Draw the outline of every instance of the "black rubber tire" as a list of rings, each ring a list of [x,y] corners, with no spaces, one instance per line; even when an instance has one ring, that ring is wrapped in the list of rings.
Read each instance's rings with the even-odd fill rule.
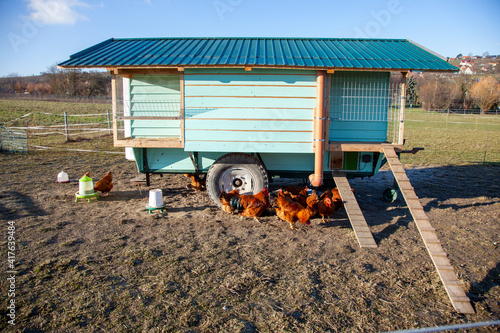
[[[212,164],[207,173],[206,180],[206,187],[210,198],[218,207],[222,207],[219,198],[220,194],[223,190],[229,192],[234,189],[239,189],[241,194],[254,194],[259,192],[264,188],[268,188],[269,182],[267,172],[264,166],[258,159],[251,155],[243,153],[229,153],[219,158]]]

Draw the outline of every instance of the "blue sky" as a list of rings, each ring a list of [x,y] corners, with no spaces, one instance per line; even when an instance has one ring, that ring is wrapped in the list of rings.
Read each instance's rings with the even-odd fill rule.
[[[450,0],[317,0],[300,1],[294,0],[115,0],[108,1],[80,0],[0,0],[0,76],[16,73],[23,75],[37,75],[55,63],[67,60],[70,55],[109,38],[142,37],[358,37],[410,39],[446,57],[453,57],[459,54],[500,54],[500,0],[478,0],[474,1]]]

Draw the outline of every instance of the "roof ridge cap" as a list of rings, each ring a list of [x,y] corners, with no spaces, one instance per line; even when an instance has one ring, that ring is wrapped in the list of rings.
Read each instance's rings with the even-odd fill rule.
[[[250,39],[255,40],[263,39],[264,40],[347,40],[354,41],[352,40],[367,41],[391,41],[412,42],[407,39],[395,38],[371,38],[349,37],[228,37],[220,36],[216,37],[212,36],[213,37],[135,37],[115,38],[111,38],[111,40],[116,41],[144,40],[179,40],[183,39],[190,40],[201,40],[205,39],[220,40],[226,39],[231,40],[231,39],[236,40]]]

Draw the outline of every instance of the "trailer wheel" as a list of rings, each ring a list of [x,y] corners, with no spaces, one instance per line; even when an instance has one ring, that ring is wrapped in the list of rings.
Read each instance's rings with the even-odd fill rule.
[[[258,159],[251,155],[242,153],[231,153],[223,156],[216,160],[209,169],[207,174],[206,181],[207,191],[211,199],[218,207],[223,207],[219,200],[219,196],[222,191],[229,192],[235,189],[239,190],[240,194],[254,194],[259,192],[264,188],[268,188],[268,178],[266,170],[264,166]]]

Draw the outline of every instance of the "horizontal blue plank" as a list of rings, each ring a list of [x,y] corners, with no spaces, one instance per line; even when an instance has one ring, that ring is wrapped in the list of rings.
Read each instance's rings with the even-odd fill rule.
[[[150,170],[158,171],[162,170],[167,171],[186,171],[190,170],[194,171],[194,167],[192,163],[188,153],[181,149],[167,148],[147,148],[147,154],[148,166]]]
[[[290,135],[294,135],[292,131],[307,131],[312,133],[313,127],[312,121],[289,121],[281,120],[263,121],[241,120],[196,120],[196,118],[190,118],[185,120],[185,127],[186,131],[191,130],[203,130],[207,129],[216,130],[243,130],[241,131],[249,130],[272,131],[288,131]]]
[[[310,153],[314,152],[312,143],[279,143],[245,142],[227,142],[205,141],[185,141],[185,151],[214,152],[242,152],[253,153],[258,152],[281,153],[301,153],[299,152]]]
[[[330,141],[357,141],[370,142],[368,141],[382,142],[386,141],[387,137],[387,124],[378,122],[374,124],[369,122],[339,122],[330,127],[329,136]],[[378,123],[378,127],[374,125]]]
[[[172,87],[180,87],[180,74],[163,74],[159,75],[155,74],[149,75],[137,74],[133,76],[133,77],[130,83],[132,87],[133,86],[159,86],[157,85]]]
[[[252,85],[271,86],[271,87],[278,86],[293,87],[295,86],[316,87],[316,76],[270,76],[272,75],[264,76],[236,76],[222,75],[218,76],[204,75],[194,75],[185,77],[185,85],[186,87],[206,85],[222,87],[231,86],[248,86]]]
[[[185,129],[185,141],[227,141],[264,142],[307,142],[312,143],[312,132],[270,132],[261,131],[257,132],[241,131],[215,130],[191,130]]]
[[[367,141],[384,142],[387,138],[387,122],[361,121],[333,121],[330,126],[329,135],[329,139],[332,141],[358,141],[369,142]]]
[[[179,138],[181,133],[180,128],[132,128],[131,131],[131,136],[134,137],[141,137],[156,138],[171,137],[175,137]]]
[[[161,86],[131,86],[131,87],[130,91],[132,95],[141,94],[162,94],[167,95],[180,96],[180,87],[178,86],[174,88],[165,87]]]
[[[332,120],[330,127],[330,133],[331,133],[337,130],[350,130],[363,132],[364,131],[369,131],[378,130],[387,131],[387,122],[383,121],[338,121]]]
[[[364,132],[362,136],[358,131],[337,131],[334,135],[330,135],[330,141],[339,141],[372,142],[384,142],[387,140],[387,136],[386,132],[380,131],[376,131]]]
[[[279,86],[265,86],[263,87],[257,86],[185,86],[185,94],[186,98],[197,96],[263,96],[278,97],[311,98],[316,99],[316,87],[301,87],[289,86],[285,87]]]
[[[164,94],[159,94],[151,93],[149,94],[131,94],[129,102],[133,105],[134,104],[138,104],[136,105],[142,104],[146,105],[150,104],[153,105],[159,103],[163,105],[171,105],[180,106],[180,93]]]
[[[288,74],[284,75],[282,74],[278,75],[270,73],[269,75],[260,75],[252,74],[248,75],[224,74],[219,75],[215,74],[199,75],[201,74],[185,75],[184,78],[186,86],[203,84],[206,85],[210,84],[215,85],[250,85],[259,83],[265,85],[299,85],[316,86],[317,75],[299,74]]]
[[[293,154],[266,153],[262,153],[261,156],[267,169],[270,171],[276,170],[277,171],[314,171],[314,154],[310,153]]]
[[[151,128],[180,128],[181,123],[180,120],[133,120],[132,123],[132,127]]]
[[[286,119],[307,120],[312,121],[313,117],[313,109],[309,108],[305,109],[268,109],[262,108],[260,109],[256,108],[252,109],[240,108],[222,108],[218,109],[210,108],[185,108],[185,118],[194,120],[198,118],[223,119],[266,119],[279,120]]]
[[[266,107],[271,108],[314,108],[316,105],[316,100],[314,99],[277,98],[246,98],[224,97],[213,97],[193,98],[185,97],[185,108],[202,108],[206,107],[210,108],[233,107],[244,107],[249,109]]]

